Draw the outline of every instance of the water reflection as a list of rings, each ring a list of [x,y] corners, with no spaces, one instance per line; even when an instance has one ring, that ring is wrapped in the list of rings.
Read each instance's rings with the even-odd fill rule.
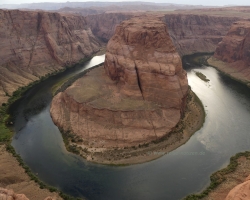
[[[131,199],[151,199],[172,199],[170,200],[180,199],[190,193],[202,190],[209,182],[209,176],[214,172],[226,164],[231,156],[238,152],[250,149],[249,142],[249,132],[250,128],[249,119],[250,97],[249,88],[223,76],[211,67],[193,67],[190,65],[188,72],[189,83],[194,91],[203,102],[207,114],[205,123],[203,128],[192,136],[188,142],[171,153],[164,156],[154,161],[142,164],[123,167],[104,166],[87,162],[83,159],[66,151],[63,142],[61,135],[57,127],[53,123],[50,117],[49,106],[51,99],[50,91],[53,85],[70,74],[65,74],[47,81],[37,88],[35,88],[27,94],[23,100],[16,107],[17,112],[16,114],[15,126],[17,133],[12,143],[16,150],[35,173],[38,173],[40,179],[48,183],[61,189],[65,192],[72,195],[91,199]],[[48,98],[45,108],[26,119],[23,111],[29,107],[31,102],[36,101],[43,96]],[[73,72],[76,74],[92,65],[96,65],[100,60],[104,60],[104,56],[93,59],[84,67]],[[204,82],[195,75],[195,71],[199,71],[206,75],[210,82],[208,83]],[[202,155],[193,155],[189,152],[203,152]]]

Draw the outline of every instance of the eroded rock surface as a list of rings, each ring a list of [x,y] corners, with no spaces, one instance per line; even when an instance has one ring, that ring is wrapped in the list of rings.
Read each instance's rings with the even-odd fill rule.
[[[250,198],[250,177],[247,177],[245,181],[245,182],[242,183],[233,188],[229,193],[225,199],[226,200],[249,200]]]
[[[169,33],[178,51],[181,56],[185,55],[189,55],[194,53],[209,52],[214,52],[218,44],[223,38],[227,33],[232,23],[240,19],[236,17],[221,17],[205,15],[183,14],[170,14],[164,16],[163,20],[167,25],[169,29]]]
[[[18,194],[14,193],[14,191],[10,189],[5,189],[0,187],[0,200],[30,200],[23,194]],[[56,200],[56,198],[48,197],[43,200]]]
[[[99,49],[100,43],[92,33],[84,17],[71,15],[64,15],[56,13],[23,11],[15,10],[0,10],[0,36],[1,40],[0,47],[0,104],[7,101],[8,97],[7,95],[11,95],[18,87],[23,86],[38,79],[46,74],[62,68],[66,65],[70,65],[86,57],[91,55]]]
[[[54,97],[51,107],[51,113],[54,123],[65,131],[70,131],[83,139],[85,145],[95,147],[124,147],[146,143],[159,138],[169,133],[174,126],[179,122],[182,113],[185,107],[188,85],[186,73],[182,68],[181,58],[176,51],[168,33],[167,26],[161,21],[159,17],[145,16],[141,16],[125,21],[118,26],[114,35],[108,43],[106,56],[104,66],[94,69],[86,75],[79,79],[64,92]]]
[[[250,21],[239,21],[234,23],[233,23],[228,33],[218,45],[215,52],[213,57],[208,62],[218,68],[232,77],[241,81],[249,85],[250,81],[250,25]]]
[[[9,190],[2,188],[0,188],[0,200],[30,200],[23,194],[16,194],[12,191],[14,190]]]
[[[214,52],[218,44],[223,38],[227,33],[230,28],[231,24],[236,21],[239,21],[240,17],[230,17],[216,16],[210,15],[207,11],[206,15],[202,14],[162,14],[160,15],[163,22],[167,24],[169,33],[176,48],[178,52],[181,56],[195,53],[200,52]],[[136,15],[143,15],[139,13],[103,13],[103,14],[87,16],[87,20],[94,34],[102,40],[107,41],[111,38],[115,31],[115,27],[119,24],[124,20],[130,19]]]

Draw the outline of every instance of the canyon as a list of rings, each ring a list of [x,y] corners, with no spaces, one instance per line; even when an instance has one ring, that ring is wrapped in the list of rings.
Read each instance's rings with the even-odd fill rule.
[[[105,13],[95,15],[81,16],[74,13],[62,12],[58,13],[54,12],[9,10],[0,10],[1,20],[1,36],[4,40],[1,44],[1,49],[0,56],[1,60],[0,65],[1,70],[0,93],[0,104],[5,103],[15,90],[30,83],[40,79],[42,77],[60,70],[63,70],[66,66],[70,66],[92,55],[99,50],[103,43],[106,43],[114,33],[116,26],[123,21],[144,13],[122,12]],[[201,52],[213,52],[218,42],[220,42],[227,32],[233,22],[238,21],[241,17],[229,17],[195,14],[161,14],[161,20],[167,24],[170,36],[178,52],[181,56]],[[152,17],[156,14],[152,12]]]
[[[218,44],[227,33],[232,23],[233,23],[241,19],[239,16],[233,17],[215,16],[211,14],[207,13],[207,15],[199,14],[182,14],[173,12],[173,14],[162,14],[161,19],[167,26],[172,40],[178,52],[181,56],[204,52],[214,52]],[[96,36],[103,41],[107,42],[111,37],[114,33],[116,26],[123,21],[142,14],[144,13],[128,13],[107,13],[95,15],[90,15],[86,17],[86,19],[91,28],[91,29]],[[151,13],[152,16],[156,15],[156,13]]]
[[[65,131],[70,131],[79,136],[91,146],[96,147],[108,146],[117,147],[121,146],[124,147],[147,143],[152,140],[163,136],[169,132],[178,122],[184,109],[188,88],[187,78],[185,72],[182,68],[181,60],[168,34],[166,25],[157,18],[143,16],[124,21],[118,26],[114,35],[108,43],[104,66],[93,70],[85,76],[77,81],[64,92],[57,95],[54,99],[51,106],[51,115],[55,123]],[[92,87],[83,87],[85,84]]]
[[[166,24],[161,20],[160,16],[143,15],[126,20],[116,27],[115,33],[108,43],[105,58],[104,65],[92,70],[72,84],[69,88],[55,96],[51,104],[51,116],[55,124],[65,133],[69,132],[77,137],[77,141],[83,141],[77,144],[92,156],[96,163],[100,160],[90,152],[95,151],[96,155],[110,153],[110,151],[117,151],[117,148],[122,149],[127,149],[133,147],[141,147],[146,146],[153,141],[158,140],[169,135],[174,128],[180,121],[186,110],[187,99],[189,91],[186,73],[182,67],[182,62],[180,57],[176,50],[168,32]],[[102,164],[111,161],[102,159]],[[139,158],[137,162],[142,162]]]
[[[1,40],[0,49],[0,104],[6,102],[9,97],[16,90],[20,87],[28,85],[30,83],[40,79],[41,77],[53,72],[61,70],[66,67],[78,62],[82,59],[89,57],[95,52],[99,50],[101,45],[98,39],[94,36],[85,19],[80,16],[68,15],[64,15],[56,13],[39,12],[12,10],[0,10],[0,22],[1,26],[0,33]]]
[[[97,162],[100,157],[93,155],[100,155],[105,148],[134,148],[134,146],[147,146],[150,142],[168,135],[185,115],[185,108],[189,105],[187,101],[189,94],[187,79],[181,64],[181,56],[202,52],[215,52],[214,56],[207,62],[234,78],[250,85],[249,56],[249,21],[242,20],[243,16],[218,16],[210,14],[191,14],[185,13],[161,14],[150,13],[146,15],[142,13],[120,13],[116,12],[85,16],[76,15],[74,11],[61,10],[60,13],[37,11],[0,10],[1,21],[0,36],[2,40],[0,54],[0,104],[5,103],[15,90],[39,79],[47,74],[56,72],[90,57],[102,47],[103,43],[109,42],[104,65],[89,72],[77,81],[65,91],[57,95],[52,102],[51,113],[54,122],[66,132],[70,131],[85,142],[79,146],[88,153],[87,159]],[[236,193],[240,195],[241,185],[228,194],[227,200]],[[117,163],[108,161],[104,157],[103,163]],[[146,161],[141,158],[140,162]],[[108,159],[113,159],[111,155]]]
[[[238,21],[232,24],[232,25],[226,36],[223,39],[218,45],[215,51],[214,56],[209,59],[208,62],[210,65],[214,66],[231,77],[244,83],[250,86],[250,60],[249,55],[250,49],[250,21],[246,20],[242,21]]]

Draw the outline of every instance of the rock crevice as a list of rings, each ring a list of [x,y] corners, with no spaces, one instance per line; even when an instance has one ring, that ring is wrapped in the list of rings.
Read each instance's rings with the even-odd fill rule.
[[[94,69],[78,80],[71,86],[63,92],[54,97],[51,107],[51,116],[56,125],[66,131],[69,131],[82,139],[85,146],[90,147],[108,148],[119,147],[127,147],[147,143],[167,135],[179,121],[186,104],[185,101],[188,91],[188,85],[186,73],[182,68],[182,64],[181,59],[174,46],[171,40],[167,30],[166,24],[161,21],[159,17],[153,17],[148,15],[133,18],[123,22],[117,27],[114,35],[110,40],[107,46],[107,50],[104,65]]]

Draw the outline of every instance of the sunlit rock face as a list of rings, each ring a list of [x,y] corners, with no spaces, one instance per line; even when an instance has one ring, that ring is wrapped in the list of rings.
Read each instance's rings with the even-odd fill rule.
[[[104,65],[94,69],[78,80],[65,91],[55,96],[52,102],[51,109],[51,116],[56,125],[65,131],[69,131],[82,138],[86,145],[97,147],[122,147],[143,144],[167,135],[172,129],[178,123],[185,108],[188,89],[188,85],[186,73],[182,68],[182,64],[181,59],[174,46],[170,38],[166,24],[159,19],[161,18],[154,16],[139,16],[123,22],[117,27],[114,35],[110,40],[107,46],[107,50]]]

